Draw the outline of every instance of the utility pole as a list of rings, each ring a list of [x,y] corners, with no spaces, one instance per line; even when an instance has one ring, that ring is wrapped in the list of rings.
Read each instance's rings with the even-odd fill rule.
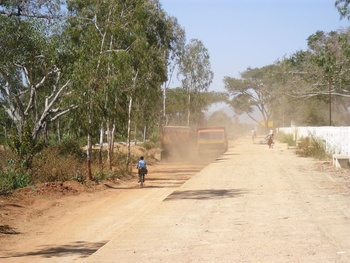
[[[331,82],[331,78],[328,74],[328,80],[329,96],[329,126],[332,126],[332,96],[331,92],[332,84],[331,86],[332,80]]]

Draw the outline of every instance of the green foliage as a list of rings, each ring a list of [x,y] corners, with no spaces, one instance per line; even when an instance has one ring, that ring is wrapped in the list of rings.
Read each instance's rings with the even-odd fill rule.
[[[325,151],[324,145],[322,141],[314,138],[312,137],[304,137],[302,138],[301,138],[297,146],[298,147],[297,154],[303,157],[313,157],[321,160],[329,158],[329,154]]]
[[[82,184],[85,184],[86,182],[86,175],[82,173],[79,171],[77,171],[75,175],[71,178],[71,180],[76,181]]]
[[[186,91],[182,88],[178,87],[178,88],[167,89],[166,93],[167,91],[166,97],[167,95],[166,107],[167,123],[169,123],[172,125],[182,125],[186,124],[187,120],[186,117],[187,119],[186,107],[183,106],[187,104],[187,95]]]
[[[117,173],[114,172],[109,170],[98,170],[97,172],[93,173],[93,178],[92,180],[97,183],[99,183],[106,180],[114,180],[118,178]]]
[[[7,194],[16,189],[28,186],[30,183],[30,178],[28,174],[28,172],[24,172],[23,169],[20,169],[16,168],[13,160],[8,160],[8,165],[4,170],[0,171],[0,194]]]
[[[18,165],[25,168],[30,168],[32,164],[33,157],[41,151],[42,151],[44,147],[44,142],[33,139],[31,132],[31,128],[29,124],[27,122],[23,127],[23,130],[21,138],[16,132],[13,133],[8,142],[9,146],[16,155],[17,156],[17,160],[16,160]]]
[[[345,18],[349,20],[350,20],[350,12],[349,8],[350,2],[349,0],[336,0],[335,3],[335,5],[339,13],[341,18]]]
[[[280,132],[278,134],[278,140],[283,143],[287,143],[289,147],[290,146],[295,146],[296,144],[295,140],[293,139],[293,135],[291,134],[287,134]]]
[[[203,108],[205,102],[200,94],[202,92],[208,91],[208,89],[213,80],[214,74],[211,69],[210,58],[209,53],[207,49],[200,40],[196,39],[191,39],[189,43],[185,47],[184,53],[180,59],[178,76],[183,76],[183,79],[181,80],[183,88],[186,90],[188,99],[187,102],[187,111],[188,113],[187,126],[189,126],[191,121],[197,124],[198,119],[202,113],[201,109]],[[193,116],[191,119],[191,114]]]
[[[9,123],[8,122],[7,117],[6,119],[4,108],[0,107],[0,139],[0,144],[2,145],[6,143],[6,137],[7,127]]]
[[[249,68],[241,74],[241,78],[224,77],[225,88],[230,96],[229,104],[237,114],[247,113],[248,115],[258,110],[262,113],[262,119],[254,119],[256,115],[249,116],[256,122],[272,120],[278,126],[286,126],[292,121],[298,125],[309,125],[314,126],[327,125],[344,126],[349,125],[348,98],[350,78],[344,69],[349,69],[350,47],[350,28],[328,32],[317,31],[307,39],[308,50],[304,51],[296,51],[292,56],[277,61],[271,65],[253,69]]]
[[[308,108],[306,113],[304,115],[303,123],[308,126],[326,126],[328,123],[325,118],[326,118],[326,114],[321,111],[323,110],[317,109],[317,106],[315,106],[316,101],[311,101],[313,102],[309,102]],[[322,103],[323,102],[318,102],[318,105]]]
[[[63,141],[62,142],[61,144],[57,146],[59,151],[59,155],[67,156],[68,155],[74,156],[77,160],[83,161],[86,157],[86,153],[85,153],[77,140],[73,139],[67,139]]]
[[[68,12],[68,16],[62,16],[62,23],[46,23],[45,19],[36,19],[35,14],[31,17],[0,16],[1,31],[0,40],[0,84],[8,85],[9,95],[0,88],[0,93],[5,111],[0,112],[0,123],[7,127],[16,127],[17,131],[8,141],[15,155],[19,167],[26,167],[34,183],[41,182],[73,179],[83,182],[84,169],[81,162],[85,155],[77,142],[63,139],[62,144],[45,148],[38,138],[43,135],[48,145],[67,137],[86,141],[87,134],[94,145],[98,140],[100,127],[116,126],[116,134],[126,140],[129,117],[127,109],[132,97],[131,124],[137,130],[147,128],[147,133],[152,134],[158,127],[161,113],[162,97],[161,86],[167,79],[167,66],[170,59],[180,56],[185,40],[185,32],[178,26],[176,18],[170,18],[162,9],[158,1],[100,1],[97,6],[95,1],[73,0],[67,2],[64,9]],[[43,10],[36,10],[35,6],[25,5],[33,11],[41,11],[49,17],[52,11],[59,11],[60,5],[55,9],[49,3],[59,3],[55,0],[43,5]],[[123,160],[113,160],[119,166],[124,166]],[[97,159],[93,152],[92,166]]]
[[[158,146],[157,145],[158,142],[151,141],[147,141],[143,143],[143,147],[147,150],[149,150]]]

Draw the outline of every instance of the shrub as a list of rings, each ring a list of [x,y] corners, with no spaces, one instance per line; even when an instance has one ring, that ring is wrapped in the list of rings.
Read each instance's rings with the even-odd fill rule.
[[[0,171],[0,194],[7,194],[16,189],[25,187],[29,185],[30,183],[30,178],[27,172],[25,172],[21,169],[15,168],[13,160],[9,160],[8,163],[9,164],[4,170]]]
[[[278,132],[278,137],[279,141],[283,143],[287,143],[289,147],[290,146],[295,146],[296,144],[296,143],[293,138],[293,135],[291,134],[287,134],[280,132],[279,134]]]
[[[77,172],[76,170],[76,174],[71,178],[73,181],[76,181],[82,184],[85,184],[86,182],[86,174],[82,173],[79,169]]]
[[[79,144],[80,143],[76,140],[70,139],[66,139],[68,140],[64,140],[61,144],[57,146],[59,150],[59,154],[65,156],[69,155],[73,156],[79,160],[81,161],[85,160],[86,156],[86,154],[83,150]]]
[[[106,180],[113,180],[117,178],[117,176],[115,172],[108,170],[98,170],[97,172],[93,173],[93,181],[97,183],[99,183]]]
[[[33,139],[31,132],[31,128],[29,124],[25,123],[23,127],[23,133],[21,137],[14,131],[12,136],[9,138],[8,145],[17,156],[16,160],[18,168],[19,167],[31,168],[32,162],[35,155],[42,151],[44,147],[44,143],[42,141]]]
[[[155,142],[150,141],[146,141],[141,145],[147,150],[149,150],[157,147],[157,143]]]
[[[30,171],[31,181],[34,183],[48,182],[57,181],[63,181],[70,180],[74,178],[78,180],[82,180],[82,174],[85,174],[86,169],[85,164],[74,155],[62,155],[59,148],[55,147],[47,147],[39,154],[33,159],[33,163],[32,167]]]
[[[1,172],[0,175],[0,195],[5,195],[10,193],[13,189],[13,185],[11,180],[7,174],[3,172]]]
[[[330,155],[326,152],[322,141],[318,139],[316,139],[312,137],[303,137],[298,144],[298,147],[297,154],[304,157],[313,157],[321,160],[324,159],[328,159]]]

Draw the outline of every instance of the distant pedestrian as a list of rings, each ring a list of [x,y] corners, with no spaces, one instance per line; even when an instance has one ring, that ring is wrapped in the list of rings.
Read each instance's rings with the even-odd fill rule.
[[[251,133],[252,137],[252,138],[253,144],[256,137],[256,133],[255,129],[252,129]]]
[[[274,142],[274,134],[272,128],[269,133],[266,137],[269,148],[273,148]]]

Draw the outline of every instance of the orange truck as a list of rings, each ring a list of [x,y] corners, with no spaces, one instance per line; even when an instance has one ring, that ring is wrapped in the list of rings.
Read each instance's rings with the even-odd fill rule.
[[[220,155],[228,150],[228,142],[227,135],[225,127],[200,127],[198,128],[197,129],[197,144],[198,154],[201,155]]]

